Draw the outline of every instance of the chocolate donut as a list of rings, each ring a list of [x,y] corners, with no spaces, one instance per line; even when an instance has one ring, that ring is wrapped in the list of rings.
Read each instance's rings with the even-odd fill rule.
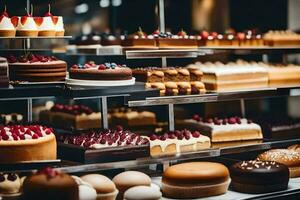
[[[263,161],[252,160],[248,161],[242,161],[233,165],[230,169],[230,175],[232,180],[231,182],[231,186],[233,190],[244,193],[264,193],[278,191],[287,189],[287,187],[289,180],[289,172],[288,167],[282,164],[272,161]]]

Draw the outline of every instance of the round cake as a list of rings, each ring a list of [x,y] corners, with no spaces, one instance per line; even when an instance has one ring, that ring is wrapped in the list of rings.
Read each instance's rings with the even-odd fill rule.
[[[79,200],[79,193],[78,186],[76,182],[72,177],[67,174],[56,171],[50,168],[46,168],[26,178],[23,184],[23,200],[52,200],[56,199],[61,200]]]
[[[118,65],[114,63],[107,63],[98,65],[93,62],[89,62],[83,65],[73,65],[69,72],[69,75],[71,79],[90,80],[95,80],[99,81],[103,80],[107,81],[112,80],[131,80],[132,78],[132,70],[124,65]]]
[[[83,181],[88,183],[96,190],[98,199],[115,200],[116,196],[117,198],[118,191],[116,188],[115,184],[108,178],[102,175],[98,174],[91,174],[83,176],[81,178]]]
[[[25,126],[17,125],[12,126],[0,126],[0,147],[1,151],[0,156],[0,163],[16,163],[24,161],[56,160],[56,141],[55,136],[52,129],[47,127],[36,125]]]
[[[244,193],[264,193],[278,191],[287,189],[288,184],[289,180],[289,171],[288,167],[282,164],[272,161],[262,161],[253,160],[249,161],[244,161],[234,164],[230,169],[230,175],[232,180],[231,182],[231,186],[233,190]]]
[[[257,160],[264,161],[272,161],[280,163],[286,165],[289,169],[290,173],[290,177],[299,177],[300,175],[300,154],[298,151],[286,149],[273,149],[260,154],[257,158]]]
[[[119,200],[123,200],[123,196],[125,191],[130,188],[136,186],[151,186],[151,180],[149,176],[141,172],[135,171],[126,171],[128,172],[124,172],[117,175],[113,178],[113,182],[114,182],[119,192],[117,199]]]
[[[197,198],[211,196],[220,195],[226,193],[230,182],[229,173],[228,169],[223,165],[218,163],[208,162],[191,162],[175,165],[167,168],[163,175],[162,182],[162,192],[165,197],[179,199],[177,198],[184,199]]]
[[[0,87],[7,87],[9,82],[8,73],[8,66],[7,59],[2,57],[0,57]]]
[[[43,82],[48,82],[61,81],[65,80],[67,68],[67,64],[65,61],[59,60],[53,56],[46,56],[30,54],[31,55],[24,55],[19,57],[11,56],[8,57],[9,67],[10,80],[15,81]]]

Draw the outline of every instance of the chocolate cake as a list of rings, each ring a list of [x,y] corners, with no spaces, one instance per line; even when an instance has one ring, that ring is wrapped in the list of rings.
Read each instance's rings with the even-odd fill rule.
[[[125,37],[122,41],[122,46],[126,47],[137,48],[137,49],[142,48],[157,48],[156,46],[156,42],[153,35],[147,35],[147,34],[143,32],[141,28],[139,28],[139,30],[133,34],[131,35],[125,36]]]
[[[83,46],[90,45],[100,45],[101,43],[101,36],[99,34],[95,33],[90,33],[92,34],[78,36],[73,40],[70,41],[70,44],[73,45]]]
[[[197,41],[195,37],[193,36],[189,36],[185,31],[181,30],[181,31],[176,34],[178,35],[174,35],[169,32],[165,33],[159,33],[156,37],[157,46],[160,48],[166,49],[173,48],[197,48]]]
[[[132,70],[124,65],[118,65],[114,63],[107,63],[98,65],[93,62],[89,62],[83,65],[73,65],[69,72],[70,78],[74,79],[89,80],[107,80],[105,81],[112,80],[131,80],[132,78]]]
[[[67,67],[67,62],[60,60],[53,56],[46,56],[31,54],[27,54],[19,57],[11,56],[8,57],[9,66],[9,70],[10,80],[15,81],[43,82],[49,82],[62,81],[65,79]]]
[[[270,161],[260,161],[252,160],[250,161],[244,161],[237,163],[230,168],[230,175],[232,180],[231,185],[232,189],[239,192],[248,193],[264,193],[278,191],[287,189],[288,184],[289,180],[289,171],[288,167],[282,164],[276,162]]]
[[[0,87],[7,87],[9,82],[8,73],[8,66],[6,58],[0,57]]]

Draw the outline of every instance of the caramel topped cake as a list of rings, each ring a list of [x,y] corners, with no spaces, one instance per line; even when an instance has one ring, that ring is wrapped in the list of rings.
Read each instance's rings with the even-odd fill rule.
[[[67,68],[67,62],[60,60],[53,56],[47,56],[32,54],[27,54],[19,57],[9,56],[7,59],[9,63],[9,70],[10,80],[15,81],[43,82],[61,81],[65,80]]]
[[[149,83],[162,82],[164,81],[164,73],[162,70],[162,68],[154,67],[148,67],[146,68],[137,68],[133,70],[133,75],[136,79],[137,81]]]
[[[203,149],[211,148],[210,147],[210,139],[206,136],[202,135],[197,131],[191,132],[187,130],[182,130],[180,131],[176,130],[178,131],[170,132],[166,133],[162,135],[156,135],[154,134],[149,137],[150,143],[150,152],[152,156],[169,155],[180,154],[180,153],[196,151]]]
[[[262,139],[263,137],[262,133],[261,128],[258,124],[253,123],[252,120],[248,120],[244,118],[234,117],[221,119],[216,117],[214,118],[209,118],[203,119],[198,115],[194,115],[192,119],[185,120],[183,122],[186,126],[193,127],[198,130],[205,135],[209,136],[212,142],[219,142],[238,141],[249,140]]]
[[[84,129],[84,130],[88,129],[99,128],[101,127],[101,113],[99,112],[95,112],[90,108],[86,106],[82,105],[68,105],[56,104],[49,110],[45,110],[40,112],[40,121],[45,122],[45,123],[55,125],[56,127],[63,128],[73,128],[77,130]]]
[[[69,70],[69,74],[70,78],[74,79],[85,80],[107,80],[105,81],[112,80],[131,80],[132,78],[132,70],[124,65],[118,65],[115,63],[109,63],[101,64],[99,65],[92,61],[89,62],[83,65],[73,65],[71,69]]]
[[[51,160],[56,159],[56,143],[55,136],[52,129],[44,126],[34,125],[26,126],[16,125],[11,126],[0,126],[0,135],[1,133],[0,142],[0,147],[1,151],[0,158],[0,163],[15,163],[23,161]]]

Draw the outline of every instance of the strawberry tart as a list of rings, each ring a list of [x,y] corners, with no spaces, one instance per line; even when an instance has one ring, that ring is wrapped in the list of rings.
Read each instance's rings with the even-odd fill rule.
[[[18,24],[16,28],[17,32],[16,33],[17,36],[34,37],[37,37],[38,35],[38,27],[33,16],[33,8],[31,8],[31,12],[30,14],[28,10],[26,16],[19,17]]]
[[[53,56],[47,56],[32,54],[27,54],[18,57],[12,56],[8,57],[10,80],[13,81],[17,81],[40,82],[49,82],[62,81],[66,78],[67,62],[60,60]]]
[[[47,13],[45,13],[44,17],[35,17],[35,21],[38,27],[38,36],[47,36],[49,37],[54,36],[56,35],[56,31],[55,24],[57,23],[58,19],[58,18],[53,16],[51,12],[51,8],[49,4],[49,8]]]
[[[52,160],[56,159],[56,141],[55,136],[52,129],[47,127],[36,125],[23,126],[19,125],[15,125],[13,126],[0,126],[0,147],[1,151],[0,158],[0,163],[16,163],[26,161]]]
[[[9,15],[6,10],[6,5],[5,8],[3,12],[0,16],[0,37],[14,37],[16,34],[16,27],[18,23],[18,17],[14,17],[10,18]]]
[[[152,135],[148,138],[150,142],[150,155],[156,157],[156,156],[169,155],[173,155],[188,152],[192,152],[210,148],[210,141],[209,137],[202,135],[197,131],[192,132],[188,130],[185,130],[187,129],[179,131],[177,130],[173,132],[169,132],[159,136],[154,134]]]

